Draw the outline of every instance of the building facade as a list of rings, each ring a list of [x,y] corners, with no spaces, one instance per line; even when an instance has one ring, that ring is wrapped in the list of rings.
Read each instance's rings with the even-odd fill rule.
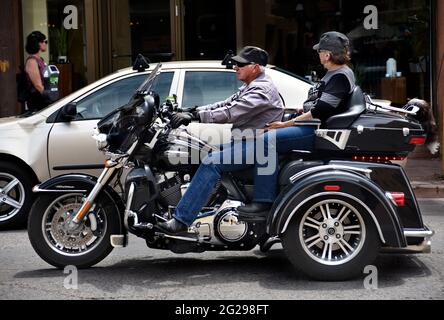
[[[44,56],[46,61],[57,64],[62,73],[61,86],[64,95],[119,69],[130,65],[137,54],[142,53],[152,61],[216,59],[221,59],[229,49],[235,51],[246,45],[255,45],[265,48],[270,54],[271,63],[302,76],[322,75],[323,71],[312,48],[324,31],[337,30],[347,34],[353,43],[353,58],[352,63],[358,82],[368,94],[376,98],[389,100],[396,105],[402,105],[410,98],[418,97],[433,102],[435,116],[443,123],[444,88],[442,74],[444,50],[444,2],[437,0],[357,0],[353,1],[295,0],[122,0],[1,0],[0,23],[0,85],[2,92],[0,103],[0,116],[16,115],[21,111],[16,102],[15,75],[27,57],[23,49],[26,36],[33,30],[39,30],[49,36],[49,50]],[[386,78],[386,63],[390,57],[397,61],[397,78]],[[76,27],[67,30],[64,23]]]

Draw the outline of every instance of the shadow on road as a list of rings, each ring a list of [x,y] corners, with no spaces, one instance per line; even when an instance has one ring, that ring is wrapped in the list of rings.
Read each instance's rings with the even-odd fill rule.
[[[301,273],[294,271],[292,266],[286,258],[282,249],[263,254],[258,250],[254,252],[256,256],[222,256],[215,258],[209,258],[202,254],[202,258],[188,257],[184,255],[164,258],[158,258],[151,256],[134,259],[128,259],[107,267],[97,267],[83,270],[79,270],[79,285],[89,284],[105,292],[115,292],[125,286],[133,286],[135,291],[147,289],[169,289],[221,284],[234,283],[258,283],[264,288],[270,290],[343,290],[364,289],[363,278],[344,282],[320,282],[311,280]],[[379,276],[378,281],[379,288],[400,287],[407,279],[429,277],[431,272],[425,264],[421,262],[420,258],[413,255],[384,255],[379,256],[375,264],[378,269]],[[15,278],[28,278],[64,277],[63,271],[55,269],[47,269],[16,273]]]

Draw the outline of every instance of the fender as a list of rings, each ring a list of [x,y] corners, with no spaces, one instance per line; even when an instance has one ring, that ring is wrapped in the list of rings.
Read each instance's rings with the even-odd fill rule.
[[[331,193],[347,196],[360,203],[367,209],[367,213],[371,216],[378,230],[382,244],[394,247],[404,247],[407,245],[399,219],[396,210],[390,200],[385,196],[385,192],[372,181],[363,175],[346,169],[332,168],[322,171],[322,167],[320,172],[314,173],[304,176],[283,190],[273,206],[272,210],[273,214],[269,216],[267,223],[267,231],[270,236],[278,236],[285,232],[287,226],[293,215],[299,212],[292,212],[314,195],[325,193],[324,186],[327,184],[335,184],[341,187],[340,191]]]
[[[84,174],[67,174],[52,178],[34,187],[33,192],[38,194],[41,193],[77,193],[88,194],[94,187],[97,182],[98,178],[96,177]],[[101,193],[105,193],[106,195],[118,210],[120,219],[120,226],[121,234],[126,234],[126,232],[123,221],[125,208],[124,202],[120,196],[111,186],[107,185],[101,191]]]

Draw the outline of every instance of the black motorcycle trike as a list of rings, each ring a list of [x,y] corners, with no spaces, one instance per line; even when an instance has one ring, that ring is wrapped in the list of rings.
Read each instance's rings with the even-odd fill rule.
[[[396,161],[404,159],[418,145],[425,142],[425,132],[415,117],[415,111],[400,109],[385,110],[372,104],[371,100],[357,87],[351,95],[346,112],[330,118],[322,129],[318,121],[304,122],[300,124],[317,126],[315,148],[313,152],[295,150],[279,157],[280,165],[280,193],[266,219],[243,219],[236,211],[237,207],[250,201],[253,189],[250,171],[226,174],[216,186],[207,204],[187,232],[178,235],[165,233],[156,227],[159,222],[169,220],[198,166],[176,160],[189,157],[192,151],[211,152],[217,148],[191,135],[184,126],[172,130],[169,119],[176,110],[174,102],[168,101],[161,104],[159,98],[150,88],[160,70],[160,63],[136,92],[129,103],[113,112],[100,121],[94,135],[99,148],[109,157],[99,178],[83,174],[71,174],[55,177],[33,188],[38,196],[30,213],[28,231],[30,240],[37,253],[48,263],[60,269],[70,264],[84,269],[98,263],[115,248],[128,246],[128,232],[145,239],[148,247],[181,253],[223,250],[251,250],[259,245],[261,251],[266,252],[275,243],[281,242],[285,253],[295,268],[315,279],[332,281],[349,279],[361,275],[365,267],[372,264],[380,252],[430,253],[430,238],[434,233],[424,225],[416,198],[404,170]],[[287,109],[284,120],[293,118],[294,112]]]

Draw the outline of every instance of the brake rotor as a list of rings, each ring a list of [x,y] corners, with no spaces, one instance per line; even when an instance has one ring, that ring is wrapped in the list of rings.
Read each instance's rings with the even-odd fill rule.
[[[73,231],[68,232],[67,227],[69,220],[70,216],[80,208],[82,204],[76,203],[71,204],[67,204],[57,210],[53,217],[51,221],[51,233],[54,239],[58,245],[67,248],[80,248],[85,247],[94,239],[94,235],[91,229],[87,227],[85,223],[80,224],[79,228]]]

